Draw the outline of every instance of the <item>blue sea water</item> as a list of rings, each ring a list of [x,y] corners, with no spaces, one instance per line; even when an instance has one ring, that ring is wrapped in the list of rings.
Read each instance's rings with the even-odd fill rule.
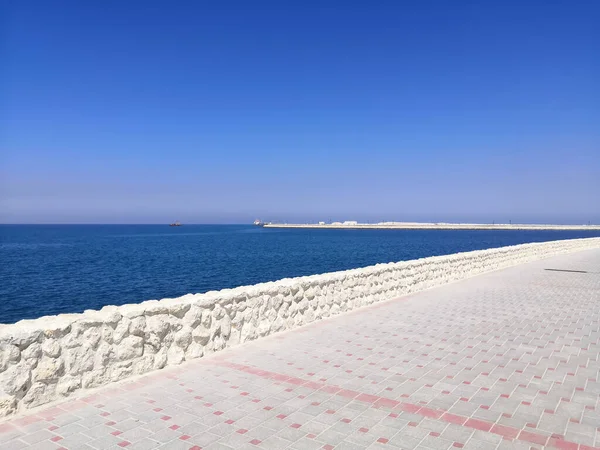
[[[598,236],[600,231],[538,231],[394,230],[349,230],[267,229],[243,225],[186,225],[179,227],[156,225],[0,225],[0,323],[11,323],[22,319],[101,308],[106,305],[117,305],[252,284],[284,278],[341,270],[388,262],[531,242]]]

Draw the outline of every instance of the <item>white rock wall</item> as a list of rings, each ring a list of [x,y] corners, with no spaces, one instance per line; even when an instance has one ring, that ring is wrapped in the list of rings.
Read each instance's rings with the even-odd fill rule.
[[[81,390],[96,387],[212,353],[227,347],[289,329],[360,307],[490,271],[562,253],[600,247],[600,237],[529,244],[379,265],[358,269],[290,279],[169,299],[155,300],[121,306],[108,306],[99,311],[45,317],[0,326],[0,417],[67,397]]]

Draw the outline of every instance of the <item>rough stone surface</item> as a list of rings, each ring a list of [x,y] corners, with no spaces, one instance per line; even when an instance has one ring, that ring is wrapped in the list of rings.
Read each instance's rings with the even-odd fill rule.
[[[109,306],[97,311],[44,317],[34,320],[24,320],[12,325],[0,326],[0,417],[63,398],[84,389],[95,387],[206,355],[231,346],[303,325],[378,302],[391,299],[476,275],[556,255],[600,246],[600,238],[590,238],[527,244],[374,266],[351,270],[278,281],[202,294],[189,294],[180,298],[148,301],[135,305]]]

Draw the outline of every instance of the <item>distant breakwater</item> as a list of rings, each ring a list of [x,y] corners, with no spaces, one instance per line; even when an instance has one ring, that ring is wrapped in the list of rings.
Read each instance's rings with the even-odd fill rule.
[[[433,223],[399,222],[384,222],[375,224],[357,223],[335,223],[303,224],[280,224],[268,223],[261,226],[267,228],[291,228],[314,229],[374,229],[423,230],[581,230],[587,230],[591,231],[600,230],[600,225],[571,225],[517,224],[479,224],[457,223]]]
[[[137,304],[105,307],[98,311],[89,310],[81,314],[62,314],[0,326],[0,418],[72,396],[86,390],[181,363],[236,345],[372,304],[487,272],[560,254],[600,247],[600,237],[527,244],[434,257],[290,279],[199,294],[189,294],[178,298],[148,301]]]

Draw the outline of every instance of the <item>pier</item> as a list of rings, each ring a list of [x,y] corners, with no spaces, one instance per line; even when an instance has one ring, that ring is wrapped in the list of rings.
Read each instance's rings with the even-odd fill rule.
[[[591,230],[600,230],[600,225],[585,224],[581,225],[534,224],[481,224],[459,223],[431,223],[409,222],[391,222],[369,223],[359,223],[355,221],[347,221],[343,222],[334,222],[330,223],[320,222],[316,224],[312,223],[303,224],[269,223],[262,225],[265,228],[296,228],[319,229],[402,229],[461,230]]]

